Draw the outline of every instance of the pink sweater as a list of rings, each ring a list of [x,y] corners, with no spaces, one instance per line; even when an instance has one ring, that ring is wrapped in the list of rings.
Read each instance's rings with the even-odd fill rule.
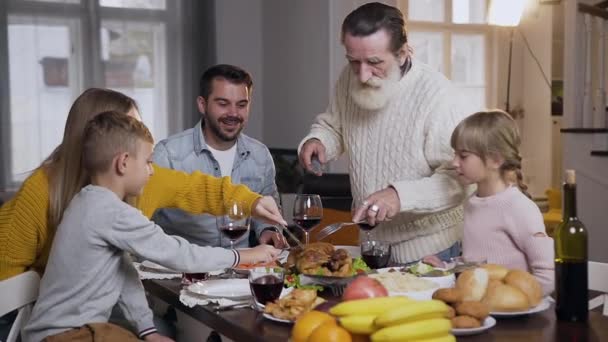
[[[550,294],[554,289],[554,250],[553,239],[549,237],[535,237],[534,234],[539,232],[546,233],[541,212],[535,203],[528,198],[515,187],[510,187],[504,191],[489,197],[478,197],[474,194],[467,201],[464,208],[464,223],[463,256],[472,260],[486,259],[488,263],[502,264],[508,268],[525,270],[533,274],[543,287],[544,296]]]

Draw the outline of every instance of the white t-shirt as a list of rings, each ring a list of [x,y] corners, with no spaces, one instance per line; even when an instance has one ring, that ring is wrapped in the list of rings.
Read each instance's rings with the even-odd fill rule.
[[[236,142],[232,147],[225,151],[217,150],[213,148],[208,145],[207,147],[212,153],[214,157],[219,163],[222,177],[231,176],[233,166],[236,152]]]

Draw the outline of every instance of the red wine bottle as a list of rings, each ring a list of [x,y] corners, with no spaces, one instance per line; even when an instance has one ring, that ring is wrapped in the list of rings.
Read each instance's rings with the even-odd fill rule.
[[[577,322],[586,322],[588,318],[588,241],[587,230],[577,216],[576,185],[575,170],[566,170],[566,180],[563,186],[563,218],[555,232],[555,270],[556,292],[556,315],[559,320]]]

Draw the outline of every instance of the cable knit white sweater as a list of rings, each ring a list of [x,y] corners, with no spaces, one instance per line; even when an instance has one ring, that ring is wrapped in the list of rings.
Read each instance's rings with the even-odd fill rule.
[[[445,167],[454,155],[449,140],[454,127],[465,117],[449,81],[442,75],[424,64],[414,60],[411,68],[400,81],[398,90],[386,107],[378,111],[365,110],[357,106],[349,96],[349,85],[352,77],[357,77],[347,65],[336,84],[334,96],[327,111],[317,116],[309,134],[302,141],[300,146],[309,139],[316,138],[322,142],[326,149],[328,159],[335,159],[344,152],[349,156],[352,193],[355,199],[361,199],[390,185],[397,190],[401,204],[401,212],[391,222],[384,222],[372,231],[374,238],[393,241],[393,261],[400,263],[410,262],[446,249],[460,239],[462,234],[462,203],[465,198],[465,190]]]

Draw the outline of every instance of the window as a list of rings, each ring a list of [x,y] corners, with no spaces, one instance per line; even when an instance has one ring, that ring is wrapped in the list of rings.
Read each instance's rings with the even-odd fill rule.
[[[132,97],[138,102],[143,119],[157,140],[166,137],[170,129],[168,111],[171,104],[169,99],[176,96],[167,80],[168,62],[173,57],[175,45],[168,46],[167,33],[177,21],[176,2],[163,0],[8,0],[5,6],[0,6],[0,16],[6,18],[7,39],[0,37],[0,47],[5,46],[8,51],[8,60],[6,66],[9,76],[7,80],[0,80],[2,87],[8,87],[8,129],[2,128],[2,144],[8,144],[9,148],[4,147],[2,161],[10,166],[0,170],[0,188],[15,186],[45,159],[61,141],[66,118],[71,104],[81,92],[90,87],[106,87],[120,91]]]
[[[400,5],[407,19],[408,37],[416,58],[420,60],[446,75],[462,93],[463,105],[468,112],[475,112],[487,107],[490,97],[490,79],[489,64],[491,27],[486,24],[487,0],[401,0]]]

